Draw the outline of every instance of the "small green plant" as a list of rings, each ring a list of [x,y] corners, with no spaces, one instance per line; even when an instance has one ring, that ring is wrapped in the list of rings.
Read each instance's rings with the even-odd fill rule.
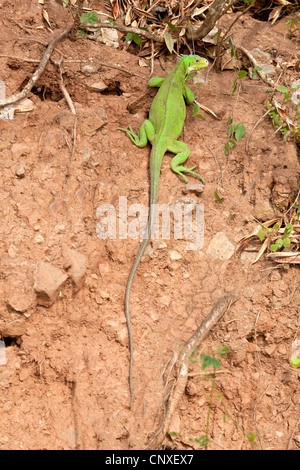
[[[298,355],[294,355],[290,360],[290,365],[291,363],[292,367],[296,368],[300,367],[300,356]]]
[[[295,204],[292,206],[296,209],[296,213],[295,216],[294,216],[296,220],[299,220],[300,216],[300,204]]]
[[[94,23],[98,22],[98,16],[97,12],[88,12],[84,14],[80,17],[81,24],[82,23]],[[85,31],[81,30],[78,30],[77,33],[78,36],[83,37],[87,37],[88,35]]]
[[[237,71],[237,76],[234,80],[231,96],[233,96],[237,90],[238,84],[238,80],[240,80],[240,81],[247,76],[248,72],[244,70],[239,70],[241,71]]]
[[[275,243],[273,244],[271,244],[271,250],[275,252],[282,248],[288,247],[292,244],[291,243],[289,236],[291,233],[293,229],[293,225],[290,223],[288,223],[285,228],[284,231],[283,237],[277,239]],[[277,225],[279,224],[274,224]],[[276,228],[278,227],[273,227]]]
[[[141,45],[141,38],[138,34],[130,32],[128,32],[125,38],[125,41],[128,42],[132,41],[139,46]]]
[[[215,357],[208,355],[201,355],[199,359],[194,359],[190,358],[190,361],[196,363],[201,363],[201,369],[203,370],[212,367],[213,371],[211,375],[211,391],[209,404],[207,417],[206,424],[205,434],[199,437],[199,439],[195,439],[195,441],[200,447],[204,447],[207,451],[209,440],[209,428],[210,416],[212,407],[212,403],[215,389],[215,383],[216,377],[215,375],[216,369],[220,367],[221,365],[220,361]],[[218,346],[217,349],[216,355],[225,358],[229,352],[229,348],[226,346]],[[193,441],[192,439],[189,440]]]
[[[285,226],[284,230],[283,235],[275,240],[275,241],[270,247],[273,252],[275,252],[283,248],[289,247],[291,244],[290,236],[293,230],[293,226],[290,222]],[[272,228],[265,227],[265,226],[260,228],[258,232],[258,236],[261,242],[264,240],[265,236],[270,236],[270,238],[274,238],[277,234],[280,228],[278,224],[274,224]]]
[[[225,154],[229,156],[231,149],[235,147],[237,143],[244,135],[246,131],[245,125],[243,124],[236,123],[234,124],[232,123],[232,119],[229,119],[227,123],[230,126],[228,132],[228,136],[230,139],[229,141],[225,143]]]
[[[289,34],[292,36],[298,31],[300,30],[300,20],[298,20],[291,18],[293,19],[289,19],[286,23],[287,24],[289,28],[288,29]]]
[[[280,131],[284,138],[285,141],[288,136],[294,136],[299,139],[300,135],[300,104],[297,105],[296,111],[291,111],[291,115],[293,114],[294,118],[289,117],[289,114],[286,109],[291,100],[291,93],[297,90],[299,84],[294,84],[289,88],[285,86],[278,86],[275,90],[283,94],[284,103],[283,105],[273,96],[271,103],[268,99],[266,102],[266,106],[270,117],[272,121],[273,128],[276,128],[276,132]]]

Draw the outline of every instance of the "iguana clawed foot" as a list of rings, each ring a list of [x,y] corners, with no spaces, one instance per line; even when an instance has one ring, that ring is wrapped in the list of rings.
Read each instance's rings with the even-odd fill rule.
[[[196,167],[196,164],[194,167],[188,168],[183,166],[179,166],[172,170],[175,172],[180,175],[184,179],[185,183],[188,183],[188,179],[186,177],[183,173],[189,173],[199,178],[200,178],[204,185],[206,183],[205,179],[200,175],[193,171]]]

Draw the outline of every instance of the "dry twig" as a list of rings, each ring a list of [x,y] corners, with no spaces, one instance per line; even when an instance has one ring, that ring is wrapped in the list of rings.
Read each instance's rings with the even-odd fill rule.
[[[13,104],[28,96],[29,93],[40,77],[44,71],[52,53],[55,48],[59,42],[66,38],[73,28],[73,25],[66,28],[53,39],[49,44],[41,60],[39,65],[27,84],[22,91],[11,96],[0,102],[0,108]]]
[[[210,313],[186,343],[179,357],[177,353],[174,354],[168,374],[168,378],[175,365],[177,366],[177,372],[175,381],[170,392],[166,408],[166,412],[159,430],[149,442],[146,448],[155,449],[160,447],[170,424],[172,416],[185,389],[188,376],[188,360],[196,346],[204,339],[212,328],[220,319],[228,309],[233,302],[237,300],[238,294],[237,292],[232,292],[220,300],[213,308]]]

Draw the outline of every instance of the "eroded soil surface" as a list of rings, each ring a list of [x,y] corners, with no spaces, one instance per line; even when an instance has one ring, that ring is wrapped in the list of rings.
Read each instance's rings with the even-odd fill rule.
[[[263,221],[274,217],[274,196],[284,204],[294,201],[299,185],[299,165],[296,146],[291,142],[285,143],[266,117],[253,132],[246,154],[245,142],[258,119],[265,113],[266,85],[260,80],[244,79],[238,96],[231,96],[235,72],[227,69],[218,75],[211,67],[203,76],[207,78],[199,89],[191,82],[191,88],[198,91],[200,101],[222,117],[220,121],[205,113],[205,121],[194,118],[190,107],[181,139],[191,148],[189,166],[195,165],[207,182],[203,193],[183,192],[186,186],[169,168],[171,154],[166,155],[162,165],[159,203],[173,204],[184,198],[204,205],[205,228],[203,248],[187,251],[185,240],[154,241],[140,266],[132,289],[131,308],[134,343],[134,407],[129,411],[128,362],[128,337],[123,305],[126,282],[139,245],[138,239],[100,239],[95,232],[100,219],[97,209],[102,204],[113,205],[119,218],[119,197],[126,197],[128,206],[137,203],[148,204],[149,184],[149,147],[138,149],[116,127],[131,125],[136,131],[147,115],[155,90],[146,88],[151,67],[140,67],[137,55],[84,39],[73,42],[67,39],[57,47],[64,57],[62,67],[64,84],[72,99],[78,116],[76,146],[70,167],[74,118],[60,90],[58,68],[51,62],[29,97],[34,104],[34,111],[16,114],[14,120],[0,120],[1,177],[0,198],[1,223],[0,230],[0,331],[6,346],[6,364],[0,365],[0,449],[143,449],[159,425],[163,392],[162,373],[171,357],[193,333],[219,299],[233,290],[240,291],[240,297],[199,347],[201,354],[214,355],[218,346],[228,346],[232,351],[217,370],[209,433],[211,449],[251,449],[249,434],[255,435],[255,446],[267,449],[297,449],[300,444],[299,370],[289,364],[293,342],[299,340],[299,267],[282,267],[263,258],[256,264],[251,263],[258,252],[244,251],[240,257],[233,254],[237,242],[257,225],[253,216]],[[10,2],[1,0],[1,80],[5,81],[7,96],[21,89],[33,73],[49,41],[68,24],[69,16],[49,10],[54,32],[36,30],[42,23],[41,6],[37,1]],[[197,361],[190,364],[188,384],[173,418],[169,431],[175,433],[166,443],[170,449],[200,449],[196,440],[204,435],[212,380]],[[268,24],[247,17],[235,26],[235,41],[249,49],[273,50],[287,62],[296,45]],[[235,122],[245,123],[247,135],[226,158],[224,147],[233,106]],[[164,76],[174,65],[176,59],[165,56],[154,62],[154,75]],[[91,85],[104,82],[104,91],[95,91]],[[224,198],[221,205],[215,197],[216,190]],[[38,291],[41,282],[47,292]]]

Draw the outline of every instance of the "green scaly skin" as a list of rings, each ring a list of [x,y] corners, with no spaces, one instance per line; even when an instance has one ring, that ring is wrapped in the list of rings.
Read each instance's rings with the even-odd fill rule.
[[[130,293],[135,274],[151,237],[152,229],[154,224],[162,159],[167,151],[174,153],[175,155],[170,164],[171,169],[183,178],[187,184],[188,181],[184,173],[188,173],[199,178],[205,183],[202,177],[193,171],[196,167],[188,168],[183,165],[190,153],[189,146],[177,140],[182,131],[186,115],[186,104],[192,104],[196,98],[195,94],[186,86],[185,82],[191,72],[208,66],[207,60],[195,55],[188,55],[180,58],[175,68],[169,72],[166,78],[157,77],[150,79],[148,86],[160,88],[152,103],[149,114],[149,119],[143,122],[137,135],[130,129],[118,128],[126,133],[137,147],[146,147],[148,140],[152,146],[150,157],[150,207],[147,228],[141,245],[129,276],[125,296],[125,311],[129,337],[130,363],[129,369],[130,409],[132,409],[133,399],[132,377],[133,357],[133,342],[130,315]]]

